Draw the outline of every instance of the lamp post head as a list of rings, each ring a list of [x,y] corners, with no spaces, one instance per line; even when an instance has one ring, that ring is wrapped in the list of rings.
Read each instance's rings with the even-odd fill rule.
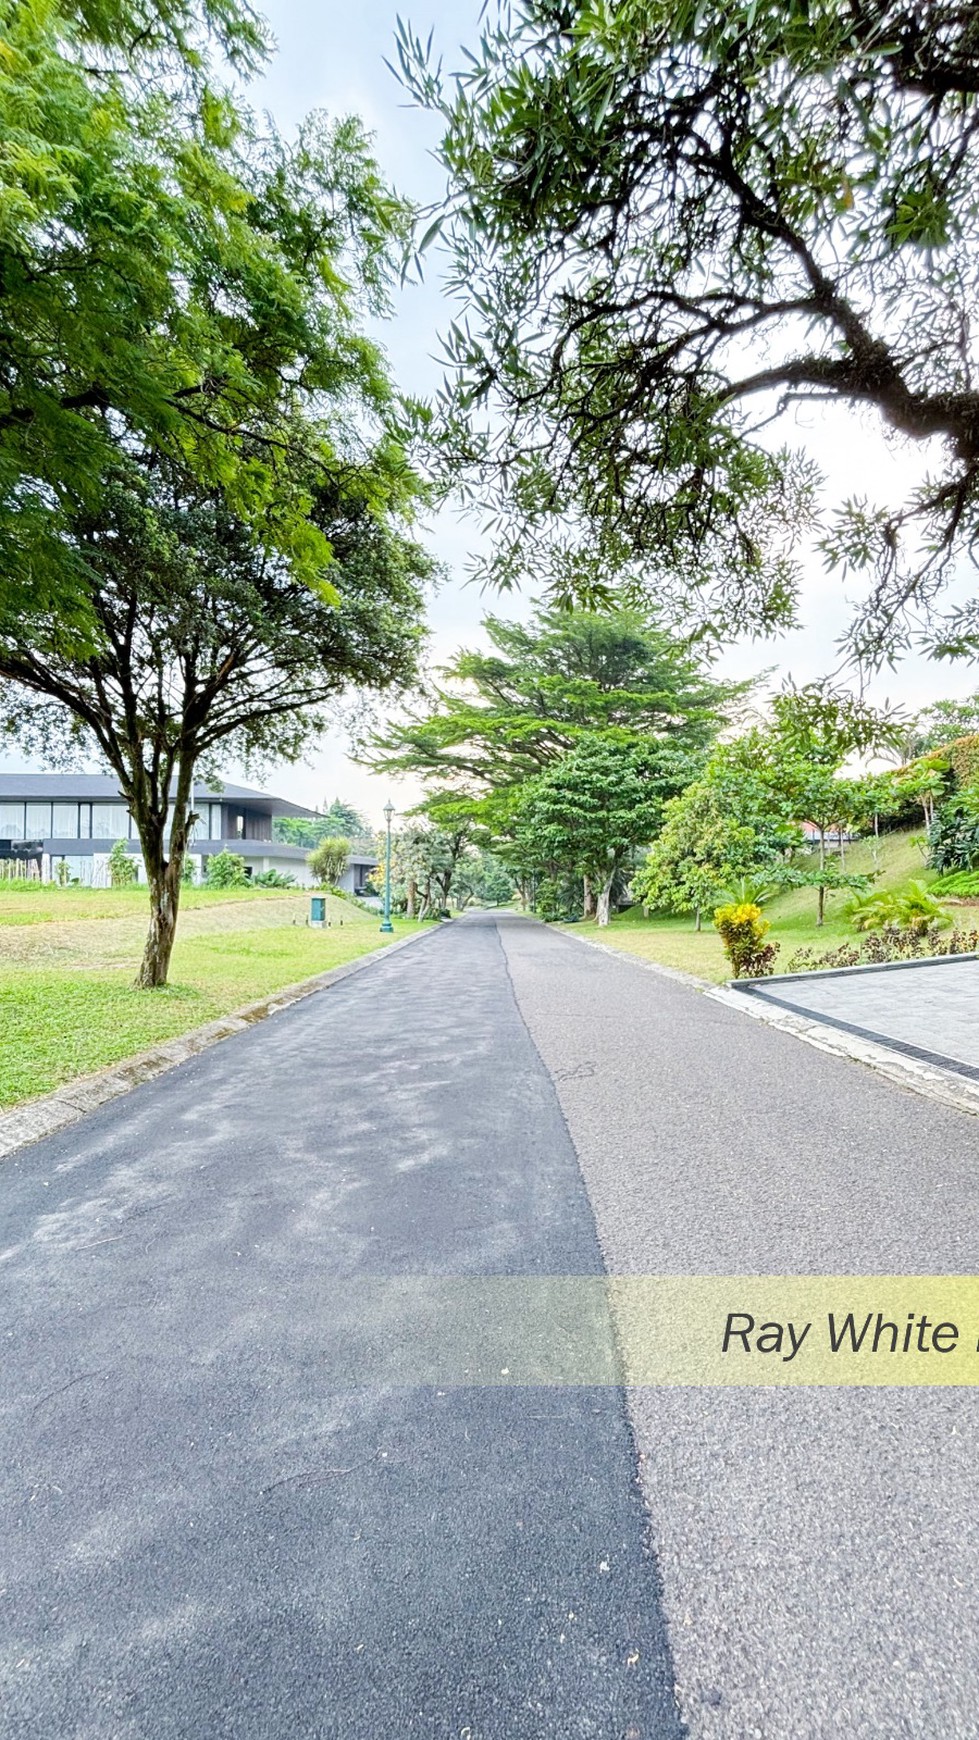
[[[395,812],[393,804],[389,801],[384,807],[383,813],[385,817],[388,828],[390,828],[392,818]]]

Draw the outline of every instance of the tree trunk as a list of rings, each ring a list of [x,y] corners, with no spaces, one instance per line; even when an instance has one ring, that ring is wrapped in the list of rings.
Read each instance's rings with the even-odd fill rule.
[[[695,931],[699,933],[702,931],[702,911],[699,905],[696,909],[695,918]]]
[[[824,923],[825,886],[820,882],[818,889],[817,927],[821,927]]]
[[[596,915],[598,927],[607,927],[610,920],[610,897],[615,874],[614,869],[609,872],[598,893]]]
[[[596,903],[594,890],[589,875],[584,875],[583,880],[583,916],[584,920],[594,919],[596,912]]]
[[[159,794],[156,805],[144,804],[141,795],[134,795],[132,805],[150,891],[150,922],[141,965],[135,984],[138,989],[158,989],[166,986],[177,923],[183,866],[191,822],[189,808],[193,777],[193,761],[180,764],[172,809],[172,824],[168,851],[165,839],[168,793]]]
[[[818,888],[817,927],[822,927],[824,920],[825,888],[821,879]],[[821,877],[825,870],[826,860],[825,830],[820,827],[819,854],[819,868]]]
[[[417,880],[413,877],[408,878],[406,890],[406,916],[410,919],[414,919],[416,915],[417,895]]]

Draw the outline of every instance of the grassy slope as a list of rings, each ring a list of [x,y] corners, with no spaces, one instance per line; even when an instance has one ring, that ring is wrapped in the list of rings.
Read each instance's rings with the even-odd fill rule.
[[[732,977],[720,941],[707,917],[703,932],[695,933],[692,919],[667,916],[645,918],[638,907],[616,917],[606,931],[600,931],[592,923],[575,926],[576,933],[601,941],[657,963],[678,968],[711,982],[722,982]],[[792,955],[801,948],[830,949],[855,936],[840,911],[848,896],[845,891],[827,895],[825,924],[821,929],[816,926],[816,890],[802,889],[789,892],[768,903],[764,912],[772,927],[768,938],[781,944],[776,970],[785,970]],[[880,875],[873,887],[882,889],[899,887],[913,878],[928,884],[935,874],[925,869],[921,851],[914,843],[914,832],[883,835],[880,844]],[[868,875],[874,868],[869,844],[860,842],[847,850],[846,869]]]
[[[210,1020],[245,1003],[382,946],[378,916],[328,896],[329,929],[307,929],[308,896],[277,896],[274,892],[244,891],[238,897],[189,889],[166,991],[142,993],[131,988],[145,928],[145,891],[58,890],[54,899],[43,890],[27,895],[0,895],[0,944],[0,1107],[18,1103]],[[412,928],[401,921],[394,928],[401,935]]]

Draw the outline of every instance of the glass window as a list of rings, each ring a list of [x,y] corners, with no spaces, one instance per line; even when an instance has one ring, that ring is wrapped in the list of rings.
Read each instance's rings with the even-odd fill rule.
[[[0,802],[0,838],[15,840],[21,840],[25,839],[24,830],[24,802]]]
[[[25,838],[29,840],[45,839],[51,835],[51,813],[52,807],[50,803],[28,802],[26,806],[26,829]]]
[[[79,824],[78,837],[84,839],[91,838],[91,805],[87,803],[80,803],[79,808]]]
[[[122,803],[93,803],[92,808],[92,838],[116,841],[121,838],[128,838],[129,830],[128,812]]]
[[[52,837],[60,839],[75,839],[79,837],[78,830],[78,803],[54,803],[53,809]]]

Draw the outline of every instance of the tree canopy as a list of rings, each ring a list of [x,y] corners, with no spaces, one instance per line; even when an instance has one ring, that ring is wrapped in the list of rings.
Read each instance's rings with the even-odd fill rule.
[[[138,828],[151,894],[151,925],[141,982],[151,987],[165,981],[176,919],[181,868],[192,824],[192,790],[196,770],[218,774],[220,754],[247,764],[298,756],[310,736],[326,727],[329,706],[352,684],[369,689],[398,689],[414,679],[423,581],[431,565],[421,550],[376,511],[351,479],[344,492],[320,474],[308,483],[314,524],[331,549],[336,586],[310,588],[276,550],[266,548],[214,491],[192,499],[163,468],[119,462],[94,514],[82,503],[69,522],[73,543],[90,576],[91,622],[82,641],[67,630],[59,609],[38,607],[0,631],[0,720],[23,744],[43,757],[73,742],[98,756],[117,776]]]
[[[446,787],[478,795],[511,789],[569,752],[582,737],[598,733],[623,747],[654,739],[674,747],[679,761],[697,755],[749,685],[720,683],[711,677],[707,665],[660,625],[648,609],[599,612],[539,608],[525,625],[490,616],[482,623],[491,644],[489,651],[462,651],[442,672],[428,709],[418,709],[371,737],[364,751],[371,764],[389,772],[412,772]]]
[[[220,83],[221,64],[248,74],[264,57],[265,31],[250,8],[233,0],[81,0],[35,6],[0,0],[0,335],[0,624],[54,604],[80,631],[89,619],[86,563],[66,527],[80,505],[94,515],[120,446],[130,455],[160,455],[192,485],[221,492],[227,505],[285,558],[299,578],[318,583],[330,559],[329,541],[311,521],[308,478],[292,461],[299,450],[335,480],[360,465],[380,500],[398,490],[403,461],[395,439],[377,443],[393,399],[379,350],[363,333],[364,318],[381,310],[410,225],[408,210],[382,183],[359,122],[311,118],[291,144],[257,123]]]
[[[589,880],[597,895],[597,923],[608,925],[611,890],[616,876],[637,846],[650,840],[658,829],[667,792],[654,753],[592,735],[580,737],[572,750],[523,787],[515,814],[511,857],[520,868],[575,873]]]
[[[548,574],[557,594],[599,597],[607,575],[633,558],[636,586],[673,598],[706,633],[769,628],[792,621],[799,574],[794,545],[813,521],[815,476],[809,464],[763,431],[795,403],[829,400],[876,414],[885,429],[929,447],[930,477],[906,499],[881,505],[854,495],[822,530],[826,561],[867,581],[849,639],[853,652],[873,664],[919,638],[942,654],[970,654],[979,643],[979,605],[940,607],[944,585],[979,537],[979,360],[974,318],[979,250],[979,26],[974,8],[941,1],[878,0],[857,7],[838,0],[520,0],[499,7],[460,72],[446,78],[428,45],[403,26],[398,43],[402,77],[416,100],[441,115],[448,196],[437,221],[449,243],[463,313],[448,334],[450,376],[437,417],[453,478],[490,499],[497,517],[489,571],[505,583],[521,573]]]
[[[372,831],[367,821],[354,806],[336,796],[315,818],[293,817],[277,817],[273,819],[273,838],[295,845],[313,848],[328,836],[343,836],[350,840],[367,840]]]

